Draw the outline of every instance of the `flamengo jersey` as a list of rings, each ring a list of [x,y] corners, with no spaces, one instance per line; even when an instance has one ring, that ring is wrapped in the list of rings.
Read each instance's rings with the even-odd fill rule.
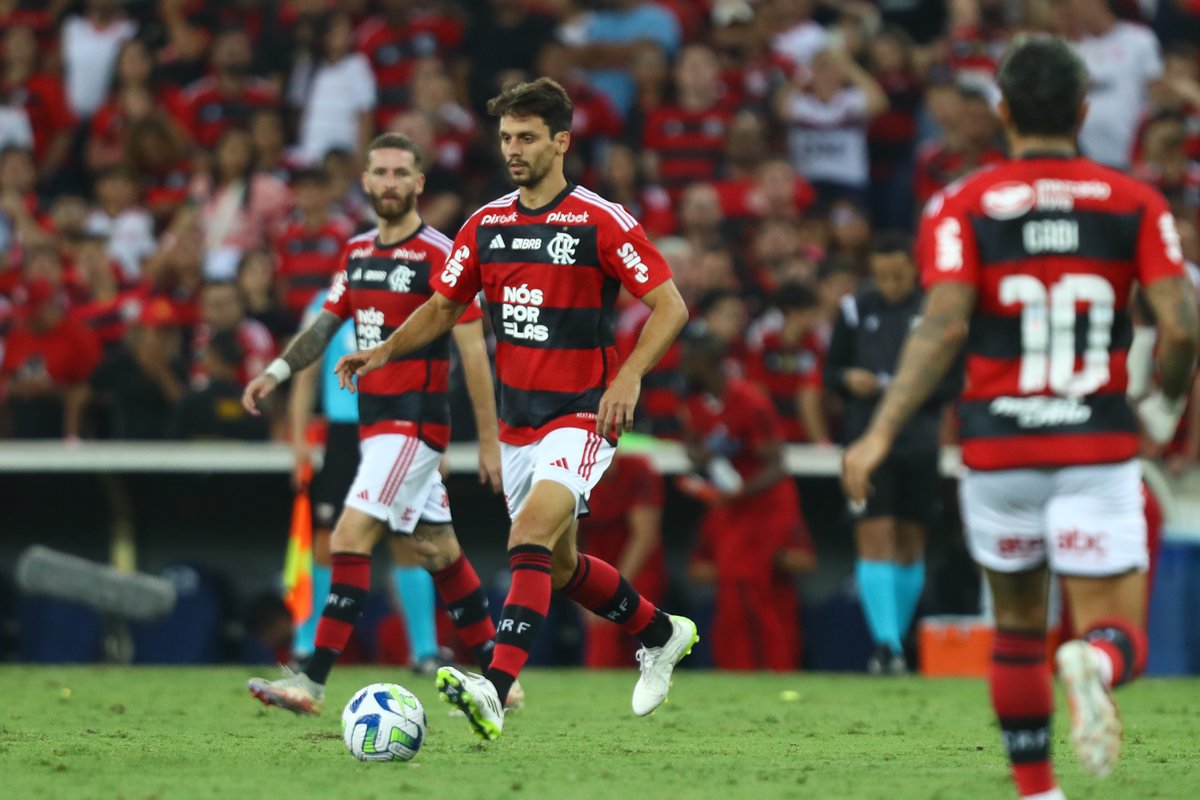
[[[389,247],[380,245],[376,229],[348,240],[342,258],[342,268],[336,275],[323,308],[343,319],[353,318],[358,349],[367,349],[380,344],[431,296],[430,275],[442,270],[451,240],[423,223],[413,235]],[[396,359],[381,368],[358,379],[360,439],[381,434],[404,434],[417,437],[434,449],[443,450],[449,442],[450,418],[446,393],[448,389],[450,336],[449,332],[419,350]],[[477,320],[483,315],[473,302],[459,320],[460,324]]]
[[[1033,157],[987,168],[933,196],[923,216],[918,236],[918,256],[926,286],[952,280],[975,285],[978,295],[966,347],[966,384],[959,404],[964,462],[969,468],[987,470],[1119,462],[1136,456],[1138,423],[1126,399],[1126,359],[1131,337],[1129,297],[1135,279],[1143,285],[1184,274],[1178,233],[1163,197],[1153,189],[1121,173],[1082,158]]]
[[[444,270],[432,279],[432,288],[458,303],[468,303],[482,290],[487,301],[497,341],[496,368],[500,394],[500,441],[514,445],[531,444],[560,426],[594,429],[600,398],[619,367],[615,338],[615,304],[622,285],[639,298],[671,278],[670,268],[634,218],[624,208],[570,183],[558,197],[538,210],[523,208],[515,191],[477,210],[460,230]]]

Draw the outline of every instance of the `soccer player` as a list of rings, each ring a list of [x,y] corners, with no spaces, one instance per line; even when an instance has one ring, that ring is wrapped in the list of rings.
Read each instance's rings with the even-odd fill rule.
[[[660,359],[687,320],[687,310],[664,259],[626,209],[566,180],[562,163],[571,140],[572,102],[560,85],[546,77],[511,87],[489,102],[488,112],[499,119],[500,150],[518,189],[477,210],[460,230],[442,273],[432,276],[432,298],[380,345],[342,358],[337,368],[344,385],[416,349],[450,329],[483,290],[497,337],[496,366],[500,387],[504,492],[512,523],[508,543],[513,582],[501,615],[493,659],[484,677],[445,667],[438,673],[438,688],[445,699],[465,712],[475,732],[488,740],[500,736],[503,722],[502,706],[545,619],[553,586],[591,611],[618,624],[639,639],[641,674],[632,699],[634,713],[646,716],[666,700],[672,670],[698,639],[693,621],[665,614],[644,598],[608,563],[576,552],[576,519],[587,511],[587,498],[614,456],[616,435],[631,428],[642,376]],[[615,304],[622,285],[651,309],[638,343],[621,365],[615,354]]]
[[[1085,768],[1100,777],[1112,770],[1120,750],[1121,726],[1110,690],[1135,678],[1147,657],[1143,624],[1147,554],[1139,465],[1137,417],[1125,397],[1126,361],[1131,334],[1128,297],[1135,281],[1141,284],[1158,321],[1160,390],[1137,407],[1149,431],[1172,430],[1180,418],[1200,339],[1195,296],[1185,276],[1176,227],[1162,195],[1142,183],[1076,155],[1075,139],[1086,110],[1087,72],[1068,44],[1060,38],[1036,36],[1016,40],[997,73],[1002,99],[999,109],[1014,159],[957,183],[931,198],[920,224],[918,253],[928,291],[923,317],[906,342],[898,371],[866,431],[844,454],[843,485],[851,500],[867,501],[871,473],[884,462],[899,432],[939,383],[965,341],[967,380],[959,406],[964,472],[960,487],[966,534],[973,557],[984,568],[994,599],[996,628],[989,681],[1016,787],[1021,797],[1062,800],[1050,762],[1051,677],[1044,657],[1049,571],[1062,575],[1078,638],[1062,644],[1055,658],[1071,706],[1071,740]]]
[[[951,370],[894,442],[888,459],[873,473],[873,490],[864,507],[851,504],[858,557],[855,572],[859,597],[875,646],[866,666],[870,674],[906,674],[903,642],[912,623],[923,590],[925,530],[940,495],[939,435],[945,403],[959,394],[962,383],[961,368]],[[852,441],[865,430],[887,384],[895,372],[903,341],[921,314],[922,294],[906,237],[882,235],[872,244],[869,264],[874,284],[857,294],[843,297],[825,365],[825,385],[843,396],[845,404],[844,440]]]
[[[451,326],[424,340],[422,348],[383,366],[378,374],[363,378],[358,388],[361,461],[331,538],[331,587],[315,636],[315,649],[303,671],[275,681],[252,678],[247,687],[259,700],[303,714],[319,714],[328,676],[362,612],[369,591],[372,548],[390,531],[400,535],[392,556],[408,551],[408,564],[419,563],[429,570],[464,640],[484,668],[488,665],[494,628],[480,581],[459,545],[452,527],[448,497],[437,468],[449,438],[449,411],[446,398]],[[317,361],[345,319],[353,318],[358,348],[374,346],[399,326],[430,296],[432,278],[443,269],[451,241],[422,222],[415,207],[424,182],[421,151],[405,136],[386,133],[369,144],[363,183],[379,221],[379,229],[350,239],[321,314],[244,391],[243,404],[251,411],[291,374]],[[478,306],[469,303],[452,334],[461,357],[479,431],[480,472],[496,491],[500,488],[500,459],[492,382]]]

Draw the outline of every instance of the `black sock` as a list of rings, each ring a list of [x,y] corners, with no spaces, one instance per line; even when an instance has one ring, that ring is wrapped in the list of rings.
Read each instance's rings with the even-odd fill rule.
[[[539,545],[519,545],[508,550],[512,579],[509,593],[501,613],[493,652],[486,676],[495,687],[502,704],[528,657],[538,632],[543,625],[549,607],[551,591],[551,550]]]
[[[660,609],[656,609],[654,616],[644,629],[637,633],[637,637],[642,644],[647,647],[661,647],[666,644],[673,632],[673,627],[670,617]]]
[[[324,686],[337,658],[345,647],[356,623],[362,614],[368,593],[370,566],[369,555],[334,553],[334,571],[335,581],[332,585],[317,630],[315,639],[316,647],[303,673],[314,682]]]

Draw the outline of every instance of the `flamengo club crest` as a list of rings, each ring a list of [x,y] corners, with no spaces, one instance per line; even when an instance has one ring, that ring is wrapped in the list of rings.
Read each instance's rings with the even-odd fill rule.
[[[401,265],[392,270],[387,279],[389,288],[394,292],[410,292],[412,279],[415,277],[415,271],[408,267]]]
[[[566,265],[575,263],[575,249],[580,240],[564,232],[558,232],[548,245],[548,252],[552,259],[554,264]]]

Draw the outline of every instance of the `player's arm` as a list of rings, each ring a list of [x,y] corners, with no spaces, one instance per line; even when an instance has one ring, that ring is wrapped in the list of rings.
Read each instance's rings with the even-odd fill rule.
[[[478,434],[480,483],[489,484],[493,492],[502,492],[500,449],[498,439],[498,426],[493,379],[481,319],[454,326],[452,334],[462,361],[464,377],[472,405]]]
[[[260,414],[257,402],[266,397],[279,385],[288,379],[292,374],[301,370],[313,363],[320,357],[342,323],[341,318],[327,310],[322,310],[312,324],[294,338],[285,349],[282,355],[271,362],[262,373],[248,384],[243,394],[242,402],[247,411],[256,416]]]
[[[811,443],[819,444],[829,443],[830,439],[823,406],[823,394],[819,386],[807,385],[800,388],[796,397],[800,420]]]
[[[850,500],[864,502],[868,492],[870,473],[888,451],[902,427],[926,401],[951,369],[967,336],[969,320],[975,305],[977,292],[973,284],[955,281],[934,284],[927,297],[922,319],[906,340],[895,376],[881,399],[867,431],[845,454],[843,469],[843,484]]]
[[[688,320],[688,309],[673,280],[668,279],[640,297],[651,310],[636,345],[600,400],[597,418],[597,433],[607,437],[612,429],[628,431],[632,429],[642,378],[664,355]]]
[[[1160,444],[1169,441],[1174,435],[1186,406],[1188,392],[1192,384],[1200,336],[1195,290],[1186,276],[1177,275],[1154,281],[1145,287],[1145,296],[1157,319],[1158,365],[1161,390],[1153,393],[1138,404],[1138,413],[1149,437]]]
[[[469,304],[457,302],[435,291],[416,311],[382,343],[371,349],[358,351],[340,358],[335,368],[341,388],[356,391],[354,376],[362,376],[383,366],[390,360],[407,354],[424,347],[452,329]]]

